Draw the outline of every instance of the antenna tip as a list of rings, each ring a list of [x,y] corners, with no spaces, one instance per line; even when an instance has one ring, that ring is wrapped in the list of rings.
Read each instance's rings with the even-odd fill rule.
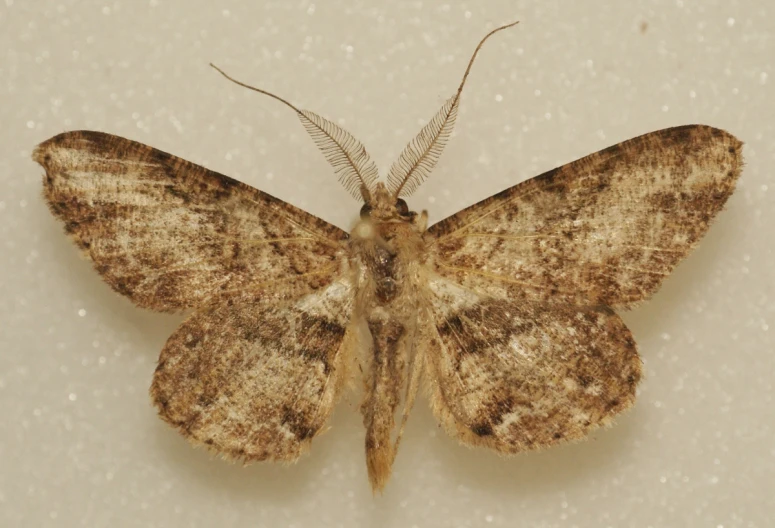
[[[501,26],[495,29],[494,31],[498,31],[512,27],[517,25],[521,22],[518,20]]]

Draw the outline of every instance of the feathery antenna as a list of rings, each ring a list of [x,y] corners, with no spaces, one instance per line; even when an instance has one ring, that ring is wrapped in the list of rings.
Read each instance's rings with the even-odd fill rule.
[[[330,163],[343,186],[358,200],[362,199],[368,202],[378,175],[376,166],[370,158],[363,145],[348,132],[332,122],[312,112],[300,109],[285,99],[265,90],[246,84],[231,77],[211,62],[210,66],[235,84],[270,97],[284,104],[296,112],[303,125],[326,159]]]
[[[445,103],[433,118],[405,148],[391,167],[388,176],[388,187],[395,197],[410,195],[415,189],[429,177],[439,158],[452,131],[457,114],[461,94],[476,57],[483,44],[495,33],[514,26],[520,22],[516,21],[496,28],[483,37],[472,54],[460,84],[455,94],[449,99]]]
[[[475,49],[468,64],[456,94],[457,98],[461,93],[471,69],[477,55],[485,42],[494,34],[503,30],[510,28],[520,23],[517,21],[495,28],[484,36]]]

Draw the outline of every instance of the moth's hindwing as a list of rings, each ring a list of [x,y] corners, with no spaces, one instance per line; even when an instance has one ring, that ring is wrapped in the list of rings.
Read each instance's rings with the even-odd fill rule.
[[[508,454],[546,447],[568,440],[578,440],[634,403],[636,386],[641,376],[641,364],[632,335],[617,314],[607,307],[575,307],[563,304],[546,304],[520,300],[515,302],[472,293],[439,276],[429,280],[431,329],[426,362],[434,412],[447,431],[467,444],[485,446]]]
[[[651,296],[680,260],[696,245],[731,194],[742,168],[741,141],[721,130],[698,124],[656,131],[613,146],[505,190],[430,227],[426,236],[435,272],[471,288],[517,298],[588,305],[629,306]]]
[[[174,311],[198,306],[212,296],[226,296],[247,287],[256,288],[282,281],[314,287],[321,276],[334,272],[347,233],[293,206],[237,181],[142,144],[104,133],[81,131],[65,133],[52,138],[37,147],[33,157],[45,168],[44,195],[53,214],[64,222],[66,230],[94,264],[95,268],[110,286],[142,307],[163,311]]]
[[[355,294],[349,280],[339,279],[313,292],[298,298],[285,299],[248,291],[202,309],[190,316],[170,338],[162,351],[151,389],[151,394],[161,417],[194,443],[205,445],[222,454],[245,461],[270,460],[293,461],[304,451],[330,415],[345,378],[348,352],[351,347],[348,330]]]

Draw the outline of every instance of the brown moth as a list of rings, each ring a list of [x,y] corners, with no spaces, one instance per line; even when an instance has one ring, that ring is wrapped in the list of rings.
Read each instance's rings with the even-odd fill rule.
[[[694,248],[733,191],[742,166],[741,142],[725,131],[698,124],[664,129],[626,141],[514,186],[428,227],[426,213],[411,212],[404,199],[430,175],[452,130],[466,78],[485,39],[510,25],[492,30],[477,46],[456,93],[406,147],[383,182],[361,143],[332,122],[257,88],[294,110],[347,189],[363,202],[359,219],[349,234],[291,205],[237,181],[142,144],[100,132],[65,132],[39,145],[32,157],[45,168],[44,194],[51,210],[109,285],[141,307],[164,312],[193,310],[162,349],[150,392],[161,417],[191,441],[238,461],[296,461],[323,427],[349,379],[362,371],[364,390],[362,405],[368,473],[373,490],[382,490],[388,480],[405,423],[420,386],[426,387],[433,411],[445,430],[462,442],[511,454],[580,439],[633,404],[642,366],[631,333],[614,310],[630,308],[655,293],[666,276]]]

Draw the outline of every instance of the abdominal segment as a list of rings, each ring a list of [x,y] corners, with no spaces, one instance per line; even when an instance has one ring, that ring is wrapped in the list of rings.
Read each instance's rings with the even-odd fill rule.
[[[392,319],[380,320],[372,317],[368,322],[369,331],[372,337],[372,360],[367,382],[367,392],[361,409],[363,414],[366,431],[365,443],[369,478],[375,491],[383,488],[389,477],[395,454],[395,446],[392,435],[395,424],[395,411],[401,401],[401,394],[404,390],[406,377],[406,357],[405,346],[406,329],[404,325]]]

